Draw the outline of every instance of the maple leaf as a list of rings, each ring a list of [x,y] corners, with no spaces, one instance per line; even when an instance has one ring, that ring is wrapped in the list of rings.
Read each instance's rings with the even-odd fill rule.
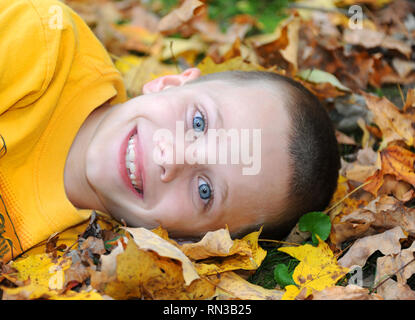
[[[290,285],[285,288],[286,292],[282,299],[287,300],[295,299],[299,293],[305,290],[305,297],[309,296],[314,290],[320,291],[324,289],[335,285],[339,279],[349,272],[349,269],[341,266],[337,263],[337,260],[328,245],[317,236],[319,243],[317,247],[307,244],[295,247],[283,247],[278,249],[279,251],[287,253],[300,261],[293,273],[293,279],[297,286],[293,285]]]
[[[384,149],[380,152],[381,160],[381,169],[376,171],[373,175],[367,178],[367,181],[372,181],[362,188],[376,196],[380,188],[383,184],[385,175],[391,175],[395,176],[397,180],[401,180],[406,182],[415,187],[415,175],[414,170],[415,158],[415,154],[408,150],[397,145],[391,145]]]
[[[414,121],[404,114],[392,103],[388,99],[384,97],[381,98],[362,92],[362,94],[365,98],[368,108],[374,113],[374,117],[373,121],[377,124],[382,132],[383,138],[382,146],[386,146],[390,142],[396,140],[403,140],[408,146],[412,146],[414,142],[415,131],[414,126]]]

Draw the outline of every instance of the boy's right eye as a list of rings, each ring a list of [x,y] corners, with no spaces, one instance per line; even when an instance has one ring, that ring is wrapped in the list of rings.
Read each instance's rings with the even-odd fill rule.
[[[205,128],[205,118],[201,113],[200,111],[196,111],[193,117],[193,129],[197,132],[204,132]]]

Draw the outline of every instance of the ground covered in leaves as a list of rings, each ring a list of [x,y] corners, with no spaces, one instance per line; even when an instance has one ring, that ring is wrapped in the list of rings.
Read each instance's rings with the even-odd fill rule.
[[[0,266],[0,286],[3,299],[314,299],[415,299],[415,188],[415,88],[415,4],[408,0],[380,0],[240,1],[234,0],[226,1],[122,0],[65,0],[67,4],[82,16],[107,49],[123,76],[130,98],[140,94],[143,84],[159,76],[178,73],[189,67],[197,67],[205,74],[227,70],[268,70],[292,77],[315,93],[327,109],[335,125],[342,161],[337,191],[325,212],[315,212],[304,215],[285,240],[261,239],[260,229],[240,239],[232,239],[225,228],[210,232],[198,243],[181,243],[169,238],[167,231],[162,229],[129,228],[99,213],[94,213],[90,221],[55,235],[14,261]]]

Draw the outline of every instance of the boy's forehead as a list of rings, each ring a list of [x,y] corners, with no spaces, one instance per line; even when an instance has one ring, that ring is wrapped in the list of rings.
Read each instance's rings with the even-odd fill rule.
[[[191,84],[192,88],[185,88],[191,90],[192,94],[207,96],[211,99],[215,107],[226,117],[226,114],[229,113],[231,119],[237,118],[239,121],[246,119],[250,123],[254,125],[255,120],[259,120],[262,122],[272,122],[278,119],[282,122],[288,121],[288,114],[284,104],[285,98],[283,89],[279,90],[278,86],[274,86],[264,81],[249,82],[222,80],[210,80],[206,81],[202,81]]]

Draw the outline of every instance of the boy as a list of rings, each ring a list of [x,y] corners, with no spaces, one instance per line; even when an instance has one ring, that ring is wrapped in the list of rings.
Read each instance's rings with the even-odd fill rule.
[[[228,226],[233,235],[264,226],[264,231],[275,237],[287,232],[304,212],[324,209],[335,190],[339,165],[336,140],[329,118],[314,96],[295,81],[268,72],[224,72],[201,77],[199,69],[191,68],[178,75],[165,76],[152,81],[143,87],[143,95],[127,101],[122,79],[105,50],[82,20],[70,8],[55,0],[18,0],[0,4],[0,133],[4,142],[0,165],[1,222],[0,229],[0,258],[6,261],[53,234],[86,219],[92,209],[107,213],[132,225],[151,228],[161,225],[174,237],[197,237],[208,231]],[[225,161],[213,164],[204,160],[216,152],[213,144],[205,143],[205,139],[213,129],[238,135],[241,147],[253,151],[249,162]],[[241,153],[233,148],[230,156]],[[235,141],[225,138],[233,147]]]

